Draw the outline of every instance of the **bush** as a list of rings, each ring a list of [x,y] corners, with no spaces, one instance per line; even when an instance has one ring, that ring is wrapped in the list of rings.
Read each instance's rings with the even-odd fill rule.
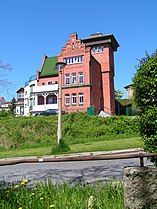
[[[151,56],[147,55],[146,53],[146,57],[141,59],[138,67],[137,72],[133,80],[134,97],[137,105],[141,110],[140,125],[140,133],[144,142],[145,148],[146,151],[153,152],[157,152],[157,52],[156,52]],[[156,163],[157,166],[157,158],[152,158],[152,161]]]
[[[52,149],[52,154],[55,154],[53,155],[57,154],[61,154],[69,151],[70,149],[67,143],[62,139],[61,141],[60,139],[60,142],[55,144]]]

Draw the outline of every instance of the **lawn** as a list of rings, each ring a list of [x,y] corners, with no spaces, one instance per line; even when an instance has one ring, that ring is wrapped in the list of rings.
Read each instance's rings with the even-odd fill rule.
[[[67,153],[76,153],[85,152],[104,151],[119,150],[123,149],[138,148],[143,148],[143,144],[139,137],[135,137],[131,138],[119,139],[114,140],[104,141],[98,141],[90,142],[83,144],[76,144],[70,145],[70,151]],[[5,150],[7,151],[2,150],[0,153],[0,158],[14,157],[27,156],[40,156],[51,155],[52,146],[47,146],[46,147],[28,148],[23,149],[19,149],[15,150],[16,149]]]

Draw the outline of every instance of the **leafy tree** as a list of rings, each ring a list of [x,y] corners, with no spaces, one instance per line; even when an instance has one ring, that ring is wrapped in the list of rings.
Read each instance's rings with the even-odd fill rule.
[[[123,92],[120,90],[115,90],[115,99],[117,100],[122,98],[123,96]]]
[[[13,97],[11,101],[11,105],[9,107],[9,112],[14,115],[15,114],[16,102],[15,98]]]
[[[139,60],[139,64],[137,67],[137,71],[133,79],[133,83],[134,97],[136,103],[138,107],[141,111],[140,122],[140,132],[145,146],[145,150],[151,152],[157,152],[157,50],[154,54],[150,55],[146,52],[146,57]],[[157,166],[157,158],[152,158],[152,161],[156,163]]]

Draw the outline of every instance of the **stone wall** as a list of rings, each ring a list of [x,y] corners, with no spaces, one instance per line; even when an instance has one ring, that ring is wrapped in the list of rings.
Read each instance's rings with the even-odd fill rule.
[[[126,209],[157,209],[157,168],[153,167],[128,167],[124,168],[124,187],[125,203]]]

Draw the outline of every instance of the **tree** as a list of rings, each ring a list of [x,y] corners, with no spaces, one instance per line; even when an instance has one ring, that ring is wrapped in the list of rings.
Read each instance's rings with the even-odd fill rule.
[[[0,74],[0,88],[5,89],[10,85],[10,82],[6,79],[2,79],[2,77],[3,77],[7,74]],[[0,69],[1,71],[5,71],[5,72],[9,70],[10,71],[13,69],[10,64],[5,64],[1,62],[3,61],[0,61]]]
[[[11,101],[11,105],[9,107],[9,112],[14,115],[15,114],[16,102],[15,98],[13,97]]]
[[[122,98],[123,96],[123,92],[120,90],[115,90],[115,99],[118,100]]]
[[[141,112],[140,119],[140,133],[144,142],[145,150],[151,152],[157,152],[157,50],[154,54],[150,55],[147,52],[145,57],[140,60],[139,59],[139,64],[137,67],[137,71],[133,79],[133,83],[134,99],[136,103],[138,108],[140,108]],[[157,166],[157,158],[152,158],[152,160]]]

